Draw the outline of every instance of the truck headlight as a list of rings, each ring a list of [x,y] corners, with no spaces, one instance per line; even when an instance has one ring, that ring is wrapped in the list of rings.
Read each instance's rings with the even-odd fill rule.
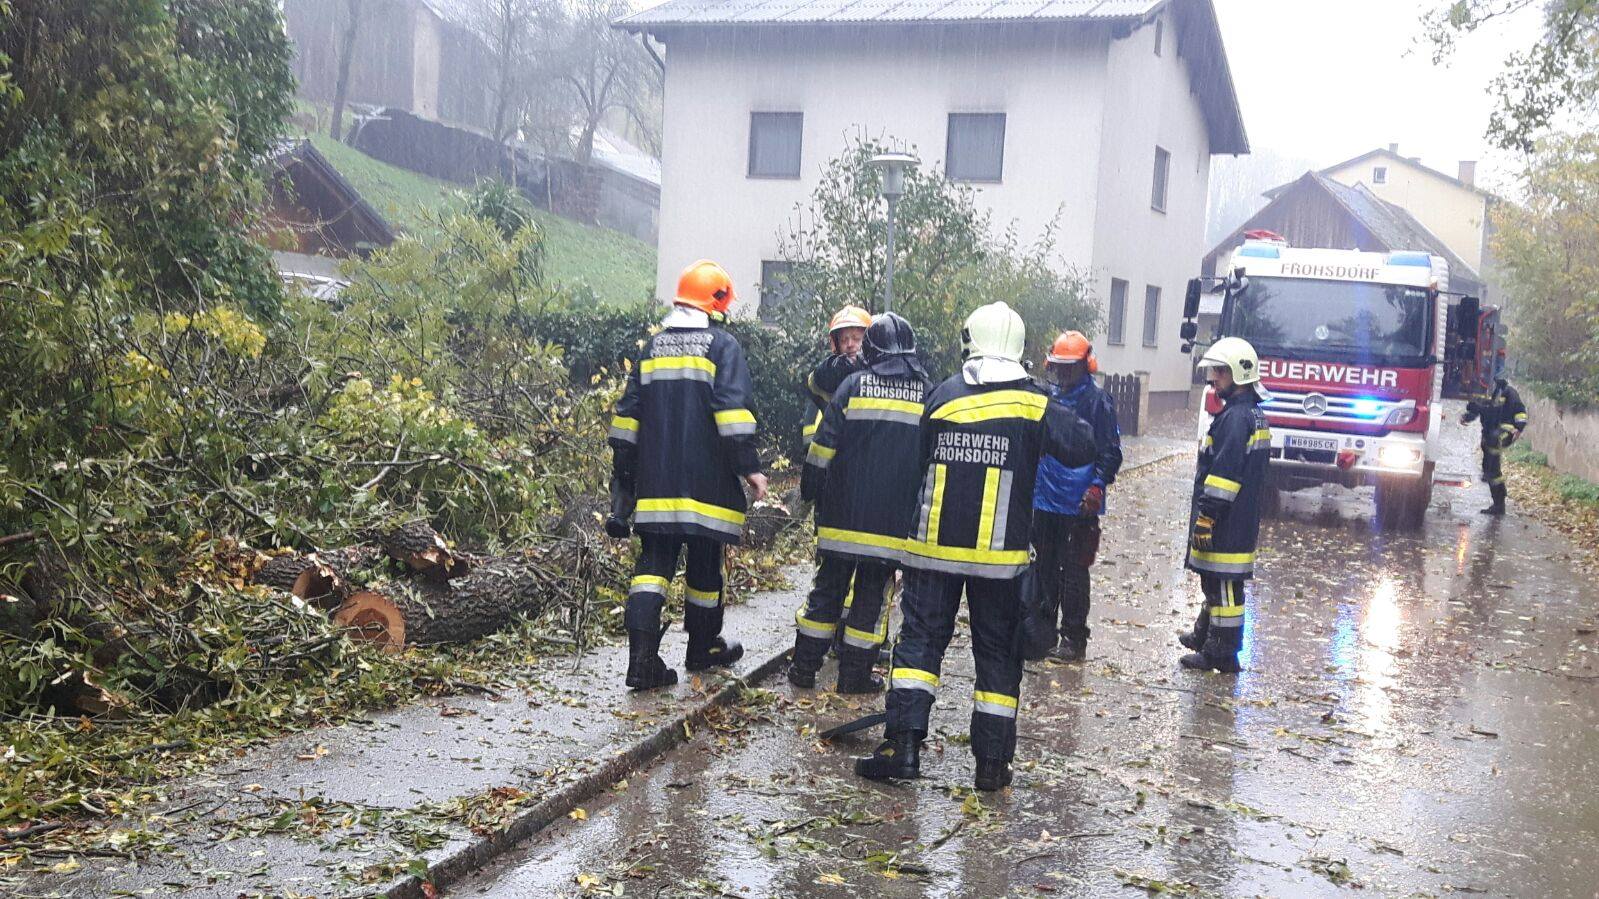
[[[1407,405],[1398,407],[1390,411],[1385,420],[1384,425],[1391,427],[1409,425],[1416,417],[1416,407]]]
[[[1380,447],[1378,454],[1378,461],[1383,467],[1392,468],[1412,468],[1421,460],[1421,452],[1414,448],[1396,445]]]

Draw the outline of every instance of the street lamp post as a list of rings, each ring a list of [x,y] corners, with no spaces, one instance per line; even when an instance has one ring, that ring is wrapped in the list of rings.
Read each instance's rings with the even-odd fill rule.
[[[881,193],[887,202],[887,247],[883,309],[885,313],[891,311],[893,301],[895,254],[895,218],[897,202],[905,191],[905,172],[919,164],[918,158],[907,154],[889,153],[875,156],[871,162],[882,174]]]

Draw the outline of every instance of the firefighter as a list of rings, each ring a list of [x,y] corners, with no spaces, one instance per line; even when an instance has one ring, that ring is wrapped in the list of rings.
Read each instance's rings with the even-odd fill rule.
[[[1179,659],[1184,668],[1235,673],[1241,671],[1238,656],[1243,643],[1245,582],[1252,578],[1261,509],[1261,496],[1267,475],[1271,438],[1267,418],[1257,405],[1271,397],[1260,380],[1259,359],[1251,344],[1240,338],[1225,338],[1213,344],[1198,363],[1216,397],[1224,404],[1212,421],[1201,447],[1194,486],[1187,567],[1199,574],[1204,600],[1193,631],[1179,635],[1179,641],[1192,652]]]
[[[658,655],[664,629],[661,612],[681,554],[686,548],[685,625],[689,638],[685,665],[691,672],[732,664],[744,654],[740,644],[722,638],[723,546],[739,543],[745,519],[746,499],[740,480],[748,484],[756,501],[764,497],[767,485],[756,454],[756,420],[750,408],[751,378],[742,347],[721,325],[735,299],[731,277],[716,263],[702,260],[686,268],[680,278],[674,305],[632,369],[608,436],[613,449],[612,512],[606,528],[613,536],[627,536],[630,514],[641,542],[624,614],[629,640],[628,688],[640,690],[676,684],[678,675]]]
[[[923,409],[923,400],[932,385],[916,354],[914,330],[905,319],[890,312],[874,318],[864,337],[864,369],[847,376],[826,408],[820,428],[808,452],[801,480],[802,496],[815,503],[819,559],[813,587],[805,607],[796,614],[796,641],[788,677],[795,686],[814,688],[818,670],[843,617],[837,689],[841,693],[877,693],[884,687],[872,669],[886,635],[890,596],[897,561],[915,512],[920,471],[902,462],[904,447],[915,445]]]
[[[1061,333],[1045,356],[1052,400],[1066,404],[1093,428],[1097,457],[1089,464],[1070,468],[1048,455],[1040,459],[1033,515],[1033,542],[1036,558],[1030,574],[1030,612],[1024,624],[1027,659],[1038,660],[1047,655],[1069,662],[1083,660],[1090,631],[1087,623],[1091,590],[1090,572],[1100,541],[1100,516],[1104,513],[1106,489],[1113,483],[1123,461],[1115,402],[1091,377],[1099,368],[1090,343],[1079,331]]]
[[[846,305],[837,311],[829,322],[829,340],[832,352],[808,376],[805,383],[806,392],[817,410],[813,422],[803,428],[802,437],[804,443],[809,446],[822,420],[822,414],[839,386],[846,377],[863,367],[861,350],[865,333],[872,323],[872,317],[868,311],[856,305]]]
[[[1023,320],[1003,301],[979,307],[967,318],[962,334],[965,361],[960,372],[936,387],[927,397],[919,435],[920,500],[905,541],[902,625],[893,650],[884,741],[871,756],[855,760],[856,774],[871,779],[912,778],[919,774],[919,755],[940,678],[942,658],[953,635],[963,592],[967,593],[976,679],[970,733],[978,790],[994,791],[1010,784],[1022,674],[1021,625],[1024,609],[1021,577],[1030,564],[1029,540],[1034,486],[1040,454],[1049,453],[1072,467],[1094,462],[1093,430],[1065,405],[1050,402],[1021,363],[1025,339]]]
[[[1507,491],[1502,466],[1502,452],[1518,439],[1529,423],[1526,408],[1517,391],[1500,377],[1489,394],[1472,399],[1461,419],[1462,425],[1480,419],[1481,428],[1482,474],[1490,490],[1492,504],[1480,511],[1486,515],[1503,516],[1506,512]]]

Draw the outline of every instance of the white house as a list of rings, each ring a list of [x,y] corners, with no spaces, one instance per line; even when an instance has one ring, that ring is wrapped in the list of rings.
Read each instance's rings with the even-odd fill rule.
[[[999,227],[1014,223],[1024,241],[1035,239],[1055,220],[1057,248],[1067,262],[1089,269],[1110,324],[1095,344],[1107,372],[1150,372],[1153,406],[1186,402],[1191,360],[1179,353],[1177,333],[1185,281],[1199,274],[1211,155],[1247,153],[1248,144],[1211,1],[1205,0],[669,0],[619,21],[618,27],[650,35],[667,47],[658,292],[669,297],[681,266],[704,256],[724,263],[747,298],[780,269],[779,232],[816,187],[823,165],[862,133],[915,147],[922,161],[976,187]]]

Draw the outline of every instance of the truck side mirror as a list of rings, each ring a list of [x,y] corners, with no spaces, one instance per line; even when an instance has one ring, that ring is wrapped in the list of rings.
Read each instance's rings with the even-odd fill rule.
[[[1190,320],[1182,323],[1180,330],[1180,336],[1183,341],[1192,343],[1198,335],[1198,326],[1197,322]]]
[[[1193,319],[1198,315],[1203,289],[1201,279],[1195,278],[1187,282],[1183,312],[1183,319]],[[1183,338],[1188,339],[1192,336],[1185,333]]]

